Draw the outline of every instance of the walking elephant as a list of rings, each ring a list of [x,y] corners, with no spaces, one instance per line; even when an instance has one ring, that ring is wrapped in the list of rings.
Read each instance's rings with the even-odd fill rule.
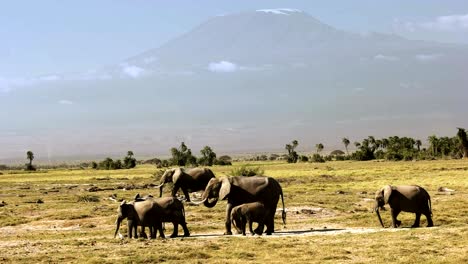
[[[392,225],[395,228],[401,225],[401,221],[397,220],[397,217],[400,212],[408,212],[415,213],[416,215],[415,221],[412,227],[419,227],[421,214],[424,214],[428,222],[427,226],[429,227],[433,226],[431,202],[430,196],[424,188],[415,185],[405,186],[395,186],[387,185],[375,193],[375,205],[374,210],[377,214],[380,224],[384,227],[378,208],[383,209],[385,204],[389,204],[391,209]]]
[[[171,238],[178,236],[178,225],[180,224],[184,231],[184,236],[190,236],[190,233],[187,227],[185,219],[185,212],[183,204],[178,199],[171,197],[156,198],[154,199],[149,197],[145,200],[141,200],[130,202],[123,201],[120,205],[118,211],[118,215],[116,223],[116,230],[114,236],[115,237],[119,229],[121,221],[127,218],[128,232],[129,239],[133,236],[138,239],[137,230],[137,226],[141,226],[143,234],[145,227],[149,227],[151,238],[156,238],[157,231],[159,231],[161,239],[165,237],[162,227],[162,222],[173,222],[174,228]]]
[[[230,216],[233,207],[246,203],[257,202],[261,202],[268,212],[265,218],[266,232],[267,235],[271,235],[274,231],[274,218],[280,195],[281,197],[283,208],[282,215],[283,223],[285,224],[286,218],[286,214],[284,206],[284,201],[282,189],[279,183],[274,178],[261,176],[246,177],[242,176],[236,176],[232,177],[224,177],[219,179],[215,178],[211,179],[207,185],[202,195],[202,201],[197,203],[203,203],[205,206],[210,208],[215,206],[218,200],[227,200],[225,227],[225,235],[232,235]],[[257,233],[260,230],[256,229]]]
[[[162,230],[162,226],[159,214],[161,213],[155,205],[152,200],[138,201],[133,201],[128,203],[124,200],[119,206],[118,211],[118,215],[116,223],[116,229],[114,234],[114,238],[117,234],[121,223],[127,217],[128,237],[131,238],[138,238],[137,227],[141,225],[144,234],[145,227],[149,227],[150,233],[150,238],[156,238],[156,230],[160,230],[160,235],[163,234]]]
[[[257,234],[262,235],[264,228],[265,217],[268,213],[263,204],[259,202],[255,202],[253,203],[249,203],[240,205],[233,208],[231,212],[231,221],[232,225],[236,228],[238,232],[245,236],[246,234],[246,224],[249,223],[249,230],[252,236],[255,234],[252,227],[254,221],[258,223]]]
[[[174,168],[165,171],[160,180],[160,185],[154,187],[160,189],[160,197],[162,197],[163,190],[164,184],[172,182],[173,186],[171,196],[175,197],[176,194],[180,187],[183,192],[187,201],[190,202],[189,192],[193,192],[197,191],[204,190],[210,179],[215,178],[214,173],[210,169],[206,168],[196,168],[188,169],[178,168]]]

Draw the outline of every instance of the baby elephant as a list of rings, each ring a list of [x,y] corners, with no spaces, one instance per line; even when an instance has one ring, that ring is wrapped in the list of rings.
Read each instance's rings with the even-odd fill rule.
[[[389,204],[391,209],[392,223],[393,227],[395,228],[401,225],[401,221],[397,220],[397,217],[400,212],[410,212],[416,214],[416,218],[412,227],[419,227],[421,214],[424,214],[428,223],[428,227],[433,226],[432,215],[431,202],[429,194],[424,188],[415,185],[405,186],[393,186],[387,185],[375,193],[375,205],[374,209],[383,228],[384,226],[379,212],[379,208],[384,209],[384,204]]]
[[[262,235],[264,227],[265,218],[268,213],[263,204],[259,202],[254,202],[252,203],[248,203],[237,206],[232,209],[231,214],[231,221],[233,225],[237,230],[240,233],[245,236],[246,234],[246,225],[248,221],[250,232],[253,236],[256,232],[258,235]],[[253,222],[258,222],[258,227],[254,233],[252,226]]]

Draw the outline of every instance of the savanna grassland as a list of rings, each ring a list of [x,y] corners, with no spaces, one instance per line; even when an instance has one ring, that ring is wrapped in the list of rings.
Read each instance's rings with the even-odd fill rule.
[[[355,162],[349,161],[320,163],[302,163],[290,164],[278,162],[249,163],[265,170],[265,175],[275,177],[282,185],[288,214],[287,225],[282,226],[279,211],[276,218],[276,233],[271,236],[222,236],[224,225],[225,202],[220,202],[213,208],[186,205],[187,222],[192,235],[188,238],[145,240],[113,238],[118,203],[108,198],[115,194],[118,199],[132,200],[136,193],[157,195],[159,191],[150,185],[158,183],[153,175],[157,170],[154,166],[142,165],[130,170],[52,170],[29,173],[22,171],[0,171],[0,200],[7,204],[0,208],[0,263],[36,263],[41,262],[64,263],[156,263],[160,262],[179,263],[359,263],[367,262],[382,263],[389,261],[403,263],[468,263],[468,160],[447,160],[440,161],[396,162]],[[374,192],[386,184],[419,184],[431,193],[435,228],[409,228],[414,220],[414,214],[400,213],[403,228],[381,228],[376,215],[372,212]],[[232,166],[213,166],[213,170],[218,177],[228,174],[233,168],[242,164],[236,163]],[[390,212],[382,211],[383,222],[387,227],[391,224]],[[438,192],[439,186],[455,190],[452,192]],[[166,223],[166,235],[170,234],[173,225]],[[424,215],[421,219],[421,226],[427,225]],[[165,187],[165,195],[169,195],[169,187]],[[126,226],[122,225],[121,232],[125,234]]]

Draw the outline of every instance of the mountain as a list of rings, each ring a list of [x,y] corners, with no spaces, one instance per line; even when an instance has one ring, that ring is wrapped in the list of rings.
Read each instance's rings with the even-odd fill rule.
[[[56,156],[73,155],[111,155],[129,150],[149,156],[168,152],[169,148],[184,141],[195,150],[207,144],[222,152],[244,151],[281,150],[286,142],[297,138],[305,151],[320,141],[327,146],[340,147],[340,139],[345,136],[358,140],[371,134],[376,136],[403,135],[424,138],[431,134],[453,134],[457,126],[468,127],[468,119],[466,115],[468,46],[409,40],[393,35],[378,33],[359,34],[336,29],[299,10],[291,9],[265,9],[213,17],[195,28],[161,46],[129,58],[116,65],[110,65],[96,71],[77,74],[55,74],[30,80],[0,95],[0,103],[5,110],[0,112],[5,128],[0,130],[0,159],[10,157],[22,157],[27,149],[35,150],[36,157],[47,156],[53,161]]]

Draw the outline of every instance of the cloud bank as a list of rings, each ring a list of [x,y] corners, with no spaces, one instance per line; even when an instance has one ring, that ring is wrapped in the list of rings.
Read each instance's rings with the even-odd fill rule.
[[[398,57],[386,55],[380,54],[379,54],[375,56],[374,57],[375,60],[390,61],[398,61],[399,59]]]
[[[227,61],[221,61],[219,62],[213,62],[209,63],[208,68],[210,71],[214,72],[218,72],[225,73],[234,72],[238,70],[238,66],[234,63]]]
[[[63,99],[61,100],[57,103],[64,105],[71,105],[74,103],[72,101]]]
[[[402,29],[406,31],[413,32],[421,30],[431,31],[448,32],[468,32],[468,14],[455,14],[451,15],[439,16],[429,21],[416,22],[412,21],[403,21],[399,19],[394,19],[394,26],[398,29]]]
[[[122,69],[122,72],[126,75],[133,78],[137,78],[142,76],[145,72],[145,69],[133,65],[123,64],[121,65]]]

